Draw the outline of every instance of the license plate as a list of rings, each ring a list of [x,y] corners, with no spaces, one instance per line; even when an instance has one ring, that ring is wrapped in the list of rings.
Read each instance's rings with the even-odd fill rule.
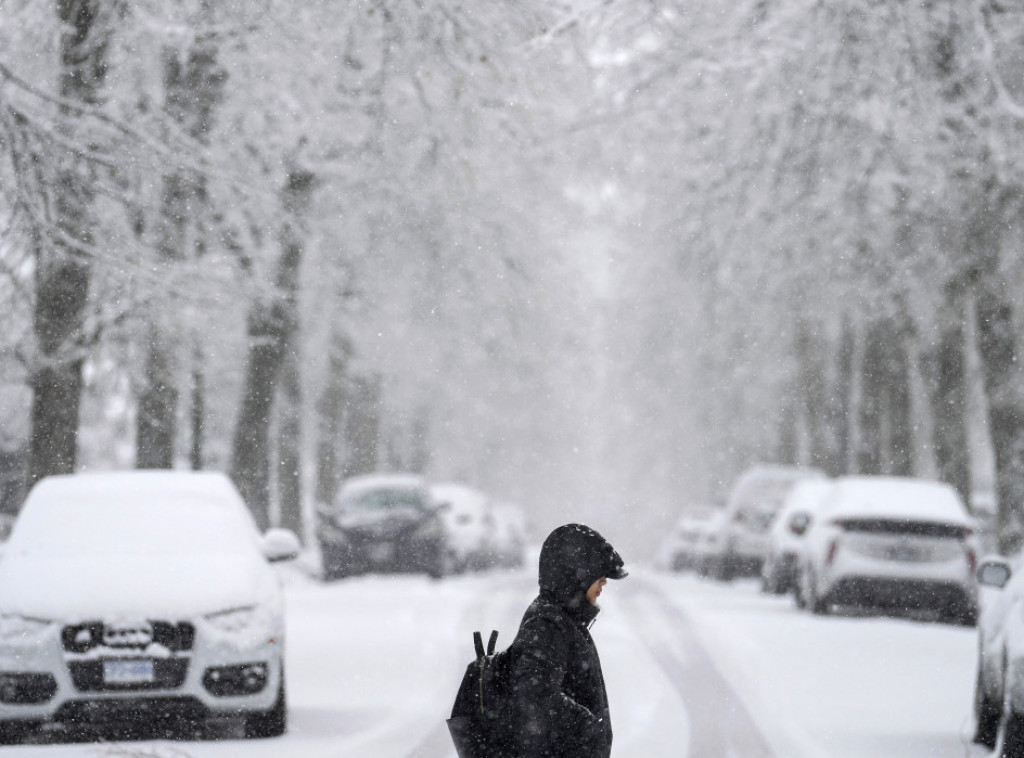
[[[891,549],[888,554],[888,559],[895,561],[915,561],[919,559],[919,555],[917,551],[913,549],[904,547],[900,547]]]
[[[129,684],[152,683],[154,679],[154,669],[153,660],[134,660],[104,661],[103,666],[104,684]]]
[[[369,555],[372,561],[377,562],[387,561],[391,559],[393,555],[393,546],[388,543],[381,543],[370,546],[369,551]]]

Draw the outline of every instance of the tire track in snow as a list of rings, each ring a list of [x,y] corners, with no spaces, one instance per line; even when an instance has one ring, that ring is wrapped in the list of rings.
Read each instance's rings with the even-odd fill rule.
[[[630,610],[629,619],[639,638],[680,695],[688,711],[691,729],[688,758],[776,758],[774,753],[739,696],[718,670],[710,656],[697,639],[687,615],[668,599],[662,590],[647,580],[637,577],[634,581],[639,592],[655,602],[672,629],[677,645],[681,644],[685,653],[682,657],[672,650],[672,646],[646,617],[651,611],[642,607],[638,601],[623,593],[623,602]]]

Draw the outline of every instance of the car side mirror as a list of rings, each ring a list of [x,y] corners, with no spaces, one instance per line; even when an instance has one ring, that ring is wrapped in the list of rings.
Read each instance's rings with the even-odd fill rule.
[[[991,557],[982,561],[977,571],[977,582],[983,586],[1001,589],[1005,587],[1013,574],[1008,562],[1004,559],[996,557]]]
[[[790,519],[788,525],[790,532],[796,536],[803,536],[807,531],[811,523],[811,519],[806,513],[795,513]]]
[[[301,544],[297,536],[291,530],[279,528],[272,528],[263,535],[262,546],[264,556],[271,563],[293,560],[298,556],[301,549]]]

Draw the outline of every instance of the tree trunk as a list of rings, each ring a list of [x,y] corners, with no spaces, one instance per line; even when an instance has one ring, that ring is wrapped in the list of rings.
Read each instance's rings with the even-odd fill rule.
[[[318,429],[316,486],[315,499],[318,504],[328,504],[332,502],[342,477],[338,459],[338,448],[342,438],[347,381],[347,372],[352,350],[349,340],[339,332],[335,332],[331,341],[327,381],[317,408]]]
[[[39,357],[31,379],[33,394],[28,479],[29,487],[44,476],[74,471],[76,465],[84,344],[82,332],[91,276],[90,260],[68,241],[90,248],[94,238],[92,207],[94,192],[90,166],[70,155],[63,157],[53,207],[60,239],[50,239],[44,230],[38,230],[36,256],[36,299],[33,325]],[[60,38],[60,96],[68,102],[92,106],[99,104],[106,73],[106,53],[111,31],[107,16],[111,13],[103,0],[57,0],[56,9],[63,28]],[[65,120],[73,117],[66,106],[61,113]]]
[[[302,413],[300,373],[298,358],[295,349],[289,349],[285,358],[278,395],[278,430],[277,481],[279,501],[280,526],[292,531],[302,539],[304,533],[303,526],[301,472],[302,460],[301,417]]]
[[[190,466],[192,470],[197,471],[204,469],[204,455],[206,399],[206,388],[204,366],[204,356],[198,344],[194,350],[191,388],[190,437]]]
[[[969,288],[964,292],[963,313],[963,367],[965,402],[965,415],[964,419],[969,460],[970,500],[971,509],[975,514],[985,518],[993,518],[998,509],[996,493],[997,478],[996,457],[990,425],[989,405],[980,340],[976,300],[973,290]]]
[[[346,431],[347,453],[345,468],[345,477],[371,473],[377,471],[380,442],[380,407],[381,397],[379,376],[357,377],[352,381],[346,418]]]
[[[850,475],[862,472],[861,460],[863,447],[863,386],[865,341],[861,324],[854,323],[851,327],[851,347],[849,373],[849,386],[846,409],[847,449],[845,472]]]
[[[171,361],[172,353],[158,329],[150,329],[147,347],[147,382],[144,391],[140,394],[136,419],[136,467],[142,469],[169,469],[173,467],[177,428],[178,391]]]
[[[176,451],[180,372],[175,371],[175,328],[161,322],[158,313],[151,313],[144,386],[140,394],[136,449],[137,467],[142,468],[172,468]],[[215,34],[199,36],[185,56],[179,49],[166,49],[163,55],[165,111],[193,139],[205,145],[216,107],[223,99],[226,73],[217,61],[218,43]],[[176,168],[164,178],[159,219],[157,225],[157,256],[168,266],[204,254],[204,238],[201,219],[208,204],[205,177],[194,171]],[[194,437],[202,428],[192,423],[193,441],[190,462],[194,467],[202,462],[195,448],[203,444]],[[203,400],[191,394],[193,402]]]
[[[269,425],[281,368],[297,327],[297,300],[299,272],[305,241],[301,231],[301,215],[308,205],[316,180],[312,173],[294,168],[289,175],[281,196],[286,218],[281,234],[281,253],[278,261],[275,292],[271,300],[256,303],[251,309],[248,320],[249,354],[247,360],[243,393],[232,449],[231,474],[262,531],[270,527],[270,444]]]
[[[908,336],[905,342],[907,347],[907,373],[911,423],[910,428],[912,444],[912,465],[914,476],[933,479],[939,478],[939,468],[935,450],[936,433],[932,407],[922,367],[924,359],[918,335],[914,332]]]

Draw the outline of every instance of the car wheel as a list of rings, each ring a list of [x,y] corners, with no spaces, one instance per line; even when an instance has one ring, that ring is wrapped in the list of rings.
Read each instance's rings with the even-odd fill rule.
[[[287,728],[287,710],[283,666],[277,699],[270,711],[251,714],[246,717],[245,724],[245,737],[258,739],[275,737],[283,735]]]
[[[323,546],[321,550],[322,576],[324,581],[330,581],[336,579],[343,578],[347,575],[346,566],[346,557],[336,548],[332,546]]]
[[[437,552],[433,565],[428,573],[431,578],[438,579],[455,574],[457,570],[457,562],[453,553],[449,548],[441,547]]]
[[[811,582],[809,582],[807,591],[806,602],[812,613],[816,615],[828,615],[830,611],[830,605],[826,598],[819,597]]]
[[[793,594],[796,607],[800,609],[806,609],[807,604],[801,581],[799,579],[794,583]]]
[[[785,590],[778,571],[773,567],[766,572],[762,574],[762,591],[767,594],[778,595],[784,594]]]
[[[725,555],[718,559],[715,565],[714,578],[720,581],[730,581],[734,578],[733,562],[730,556]]]
[[[1024,758],[1024,716],[1015,713],[1009,709],[1003,716],[1002,731],[1002,747],[999,758]]]
[[[997,740],[1001,713],[998,701],[989,698],[985,693],[982,684],[980,671],[976,681],[975,702],[974,707],[976,726],[973,742],[991,749],[995,747]]]

